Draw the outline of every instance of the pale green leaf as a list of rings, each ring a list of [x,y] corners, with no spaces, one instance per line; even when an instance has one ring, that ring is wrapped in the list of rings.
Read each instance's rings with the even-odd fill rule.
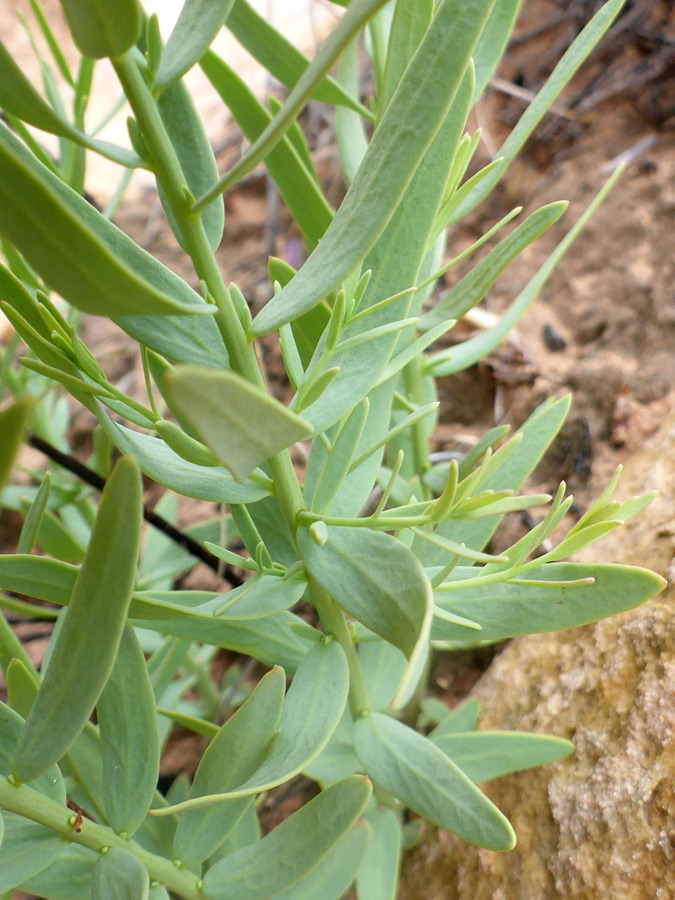
[[[279,723],[284,696],[285,682],[283,669],[277,667],[264,676],[248,699],[218,731],[201,759],[189,792],[189,798],[225,792],[250,778],[264,761]],[[174,841],[174,854],[189,868],[195,869],[222,844],[246,812],[251,802],[251,797],[244,797],[204,809],[185,811],[180,818]]]
[[[310,61],[245,0],[237,0],[226,24],[228,29],[245,49],[276,79],[291,90],[310,65]],[[334,105],[344,105],[369,118],[371,114],[355,100],[337,83],[327,74],[310,95],[317,101]]]
[[[51,900],[90,900],[93,869],[101,855],[96,852],[77,844],[71,844],[43,871],[20,885],[21,890],[37,897],[47,897]]]
[[[313,61],[304,71],[298,80],[282,108],[269,125],[247,152],[221,180],[217,186],[198,200],[195,209],[197,211],[203,208],[216,197],[254,168],[274,148],[301,110],[305,102],[325,76],[344,48],[364,25],[387,0],[354,0],[349,9],[322,45]]]
[[[579,34],[557,64],[548,80],[540,90],[500,149],[496,153],[496,157],[503,157],[503,162],[466,199],[455,215],[454,220],[462,218],[488,195],[503,176],[508,167],[557,97],[595,47],[615,19],[626,0],[608,0]]]
[[[11,891],[17,888],[27,879],[49,868],[65,847],[63,839],[46,827],[9,812],[3,812],[4,826],[4,835],[0,851],[0,892]]]
[[[471,698],[449,712],[447,716],[442,719],[437,727],[430,735],[435,737],[447,734],[462,733],[470,732],[476,727],[481,710],[480,702],[475,698]]]
[[[483,848],[493,850],[511,850],[515,844],[515,835],[509,823],[499,811],[451,761],[430,741],[412,729],[390,717],[379,713],[373,713],[357,720],[354,727],[355,749],[368,774],[379,785],[387,790],[412,809],[435,824]]]
[[[453,573],[455,590],[437,592],[434,597],[437,604],[450,612],[473,619],[483,627],[477,635],[478,640],[492,642],[519,635],[551,631],[577,627],[635,607],[663,589],[664,581],[658,576],[642,568],[608,564],[588,565],[569,563],[551,563],[531,569],[518,578],[518,584],[502,583],[491,584],[487,589],[483,586],[461,588],[461,579],[477,575],[475,568],[456,568]],[[446,641],[465,640],[465,631],[460,638],[457,626],[435,618],[432,628],[432,639]],[[580,580],[593,579],[593,583],[584,583],[571,585],[545,584]]]
[[[85,558],[76,578],[72,596],[45,675],[34,704],[22,730],[14,757],[14,774],[20,782],[32,781],[43,773],[68,750],[84,727],[111,672],[125,621],[135,579],[142,524],[142,487],[138,466],[127,456],[117,464],[104,489]]]
[[[17,547],[17,554],[31,554],[36,541],[49,499],[51,480],[50,472],[46,472],[35,497],[24,515],[25,517]]]
[[[434,0],[418,0],[412,3],[407,0],[397,0],[394,10],[388,44],[382,89],[378,101],[379,118],[388,105],[402,78],[403,74],[419,45],[431,22],[434,11]]]
[[[282,893],[275,896],[273,900],[340,900],[351,885],[360,867],[369,844],[370,830],[366,822],[360,821],[355,824],[310,873],[292,887]]]
[[[230,13],[234,4],[234,0],[185,0],[178,19],[163,51],[160,66],[154,81],[154,88],[160,91],[175,83],[199,61],[208,49]]]
[[[185,183],[193,196],[198,196],[218,181],[218,171],[215,158],[203,124],[188,88],[181,82],[164,91],[157,101],[157,108],[185,177]],[[212,251],[216,251],[222,240],[224,225],[224,202],[220,199],[210,204],[200,218]],[[158,193],[168,220],[181,246],[187,251],[187,246],[162,186],[158,181]],[[207,6],[218,5],[208,1]]]
[[[400,862],[402,850],[402,829],[397,814],[391,809],[375,807],[366,809],[365,818],[371,830],[370,841],[357,877],[356,888],[358,900],[396,900],[398,887]]]
[[[0,411],[0,478],[0,490],[4,485],[10,475],[15,458],[19,452],[34,404],[33,398],[26,394],[22,399]]]
[[[114,666],[107,683],[97,702],[97,718],[100,732],[103,773],[103,798],[108,824],[118,833],[133,834],[141,824],[152,801],[158,777],[160,748],[154,695],[143,653],[132,627],[127,623],[121,637]]]
[[[574,751],[574,745],[569,741],[552,736],[513,732],[474,731],[467,733],[434,733],[429,739],[438,747],[475,783],[487,781],[508,774],[552,762],[565,757]]]
[[[310,425],[282,405],[268,394],[234,373],[186,365],[168,372],[164,381],[165,389],[178,410],[194,428],[200,437],[240,482],[244,482],[255,467],[290,445],[309,436],[312,430]]]
[[[404,652],[410,662],[393,702],[403,705],[414,689],[427,655],[429,625],[432,613],[430,585],[425,572],[418,560],[404,544],[386,533],[339,527],[327,527],[327,539],[321,547],[317,545],[307,528],[301,526],[297,535],[302,557],[311,575],[349,615]]]
[[[138,858],[123,848],[115,847],[100,857],[93,870],[91,894],[92,900],[148,900],[150,882],[147,870]]]
[[[207,900],[266,900],[290,888],[313,870],[352,827],[368,801],[371,790],[368,780],[360,776],[354,776],[328,788],[279,825],[261,841],[237,851],[214,865],[205,875],[203,881],[203,892]],[[294,852],[289,854],[288,847],[294,847]]]
[[[486,88],[500,61],[506,48],[523,0],[497,0],[492,10],[474,51],[473,57],[474,61],[476,78],[474,93],[474,103],[478,101]]]
[[[451,289],[444,295],[436,306],[419,321],[420,330],[429,329],[451,319],[459,319],[480,302],[503,271],[524,249],[558,220],[568,205],[563,202],[555,202],[542,207],[532,214],[504,239],[479,263]]]

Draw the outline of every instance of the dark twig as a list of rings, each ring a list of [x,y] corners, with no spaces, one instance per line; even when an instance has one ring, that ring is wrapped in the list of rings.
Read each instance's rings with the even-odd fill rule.
[[[151,510],[144,503],[143,516],[146,521],[230,583],[234,587],[243,584],[243,580],[229,564],[225,564],[194,539],[178,529],[165,519]],[[32,433],[28,438],[29,445],[43,453],[50,459],[77,476],[83,482],[100,491],[104,488],[106,482],[100,475],[80,462],[71,455],[63,453],[52,445]]]

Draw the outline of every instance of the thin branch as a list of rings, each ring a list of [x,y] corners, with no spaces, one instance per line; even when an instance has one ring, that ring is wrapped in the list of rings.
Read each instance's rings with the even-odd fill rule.
[[[244,581],[229,564],[225,564],[194,539],[178,529],[165,519],[143,504],[143,518],[174,542],[226,580],[234,587],[242,585]],[[50,459],[69,471],[85,483],[100,491],[104,488],[106,482],[100,475],[80,462],[71,455],[63,453],[46,441],[34,434],[28,436],[28,444],[43,453]]]

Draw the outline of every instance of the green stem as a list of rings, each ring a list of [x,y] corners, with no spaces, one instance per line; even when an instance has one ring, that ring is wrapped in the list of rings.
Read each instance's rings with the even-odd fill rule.
[[[192,261],[198,276],[206,285],[210,297],[218,308],[215,318],[228,354],[231,369],[262,389],[267,389],[253,347],[248,340],[234,304],[220,273],[199,217],[191,212],[192,203],[182,169],[148,86],[131,55],[127,54],[113,63],[136,118],[152,160],[153,168],[178,224],[185,248]],[[356,715],[369,707],[363,678],[346,622],[339,606],[316,584],[312,590],[315,604],[325,630],[337,639],[346,654],[351,674],[350,705]],[[277,498],[291,536],[295,538],[298,514],[305,509],[303,497],[288,451],[284,451],[269,460],[269,466]]]
[[[100,853],[115,847],[123,849],[135,856],[146,868],[151,879],[163,884],[171,891],[188,900],[203,900],[198,877],[192,872],[176,867],[171,861],[145,850],[133,841],[121,837],[107,827],[93,822],[86,818],[82,819],[79,832],[75,831],[72,811],[54,800],[25,785],[16,786],[4,777],[0,777],[0,808],[17,814],[45,826],[67,840]]]

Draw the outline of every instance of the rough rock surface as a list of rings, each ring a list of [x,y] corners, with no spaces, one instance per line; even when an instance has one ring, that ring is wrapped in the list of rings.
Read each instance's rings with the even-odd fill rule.
[[[407,856],[400,900],[650,900],[674,900],[675,891],[675,585],[638,609],[576,631],[528,637],[513,642],[497,659],[474,691],[485,707],[481,727],[546,732],[573,739],[577,754],[556,764],[504,778],[486,786],[486,792],[509,817],[518,835],[518,847],[509,855],[480,851],[444,832],[429,829],[421,847]],[[671,416],[653,440],[633,458],[624,474],[621,495],[659,489],[659,498],[639,517],[588,551],[585,557],[642,565],[672,576],[675,547],[675,417]]]

